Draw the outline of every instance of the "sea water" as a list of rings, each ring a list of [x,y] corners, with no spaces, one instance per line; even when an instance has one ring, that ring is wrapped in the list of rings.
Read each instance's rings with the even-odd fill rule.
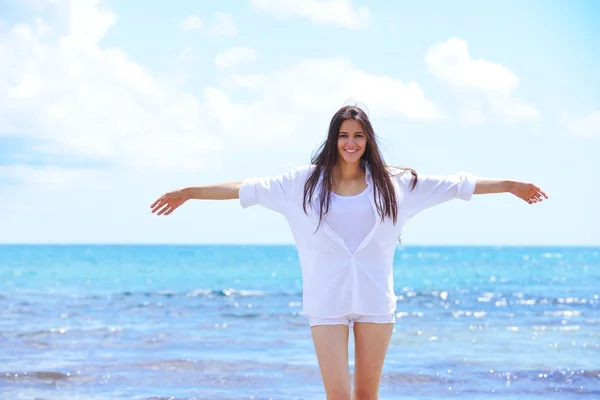
[[[165,399],[325,399],[307,320],[300,315],[302,288],[299,262],[294,246],[46,245],[0,245],[0,399]],[[394,266],[397,320],[385,364],[380,393],[380,399],[529,399],[600,398],[600,248],[582,247],[436,247],[402,246],[396,250]],[[349,342],[351,370],[353,354],[352,334]]]

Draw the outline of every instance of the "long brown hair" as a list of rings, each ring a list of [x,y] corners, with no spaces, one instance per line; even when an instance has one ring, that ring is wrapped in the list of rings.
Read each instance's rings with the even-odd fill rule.
[[[305,213],[311,203],[321,175],[323,176],[319,198],[319,226],[323,219],[323,217],[329,210],[331,193],[333,185],[333,170],[338,160],[338,150],[337,146],[340,126],[344,120],[351,119],[360,122],[367,137],[366,149],[361,158],[361,164],[367,163],[370,169],[374,186],[374,201],[379,215],[382,220],[386,217],[391,218],[396,224],[398,213],[398,206],[391,177],[392,173],[385,164],[377,143],[377,139],[369,118],[363,110],[355,106],[344,106],[335,113],[331,120],[327,138],[320,146],[316,154],[312,159],[312,163],[315,167],[306,180],[304,188],[304,201],[303,208]],[[411,190],[415,187],[417,180],[417,174],[413,169],[401,168],[402,173],[409,171],[412,175]]]

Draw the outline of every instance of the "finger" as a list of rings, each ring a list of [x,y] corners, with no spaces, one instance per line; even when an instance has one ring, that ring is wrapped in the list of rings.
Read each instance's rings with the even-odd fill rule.
[[[152,207],[153,207],[152,212],[153,213],[154,213],[160,209],[160,208],[164,206],[165,203],[161,201],[159,202],[155,202]]]
[[[165,205],[161,207],[157,214],[157,215],[161,215],[165,213],[170,207],[170,205],[168,204],[163,204]]]
[[[538,201],[542,201],[545,196],[539,188],[533,195]]]
[[[183,202],[178,201],[171,204],[171,208],[170,209],[165,215],[169,215],[170,214],[180,207],[183,203]]]
[[[165,216],[169,215],[178,207],[174,206],[176,207],[171,207],[169,210],[164,213]]]
[[[532,185],[532,190],[536,195],[540,195],[544,197],[548,198],[547,194],[539,187],[534,185]]]
[[[159,198],[153,203],[152,204],[150,207],[153,208],[165,198],[165,195],[164,195]]]

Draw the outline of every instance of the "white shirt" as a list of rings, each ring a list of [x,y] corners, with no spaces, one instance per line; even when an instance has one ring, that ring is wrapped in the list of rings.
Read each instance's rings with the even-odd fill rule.
[[[392,177],[398,203],[398,219],[396,225],[389,217],[382,221],[376,209],[372,194],[369,199],[376,217],[372,228],[355,250],[351,251],[340,235],[324,222],[317,231],[319,220],[318,209],[307,208],[308,216],[303,209],[304,184],[313,166],[303,166],[273,177],[244,180],[239,192],[240,205],[244,208],[257,204],[283,214],[287,220],[296,243],[302,273],[303,287],[303,315],[314,317],[329,318],[341,317],[350,314],[373,315],[384,315],[394,313],[396,309],[392,267],[397,240],[405,221],[424,209],[455,198],[470,200],[476,187],[474,175],[463,173],[446,176],[419,176],[416,188],[410,191],[410,184],[412,176],[409,172]],[[366,166],[366,181],[369,189],[373,187],[371,172]],[[318,185],[313,198],[318,198],[320,185]]]
[[[330,206],[328,211],[324,218],[325,221],[332,230],[342,237],[351,252],[355,252],[362,241],[372,229],[375,223],[375,214],[370,202],[368,196],[372,196],[372,188],[368,186],[365,190],[358,194],[349,196],[339,195],[332,193]],[[319,201],[317,198],[313,203],[318,208]]]

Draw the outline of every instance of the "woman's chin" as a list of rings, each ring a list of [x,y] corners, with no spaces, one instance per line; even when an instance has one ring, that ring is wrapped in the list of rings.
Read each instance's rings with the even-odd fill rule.
[[[351,164],[359,163],[361,158],[359,155],[355,156],[343,155],[342,154],[341,159],[344,163]]]

